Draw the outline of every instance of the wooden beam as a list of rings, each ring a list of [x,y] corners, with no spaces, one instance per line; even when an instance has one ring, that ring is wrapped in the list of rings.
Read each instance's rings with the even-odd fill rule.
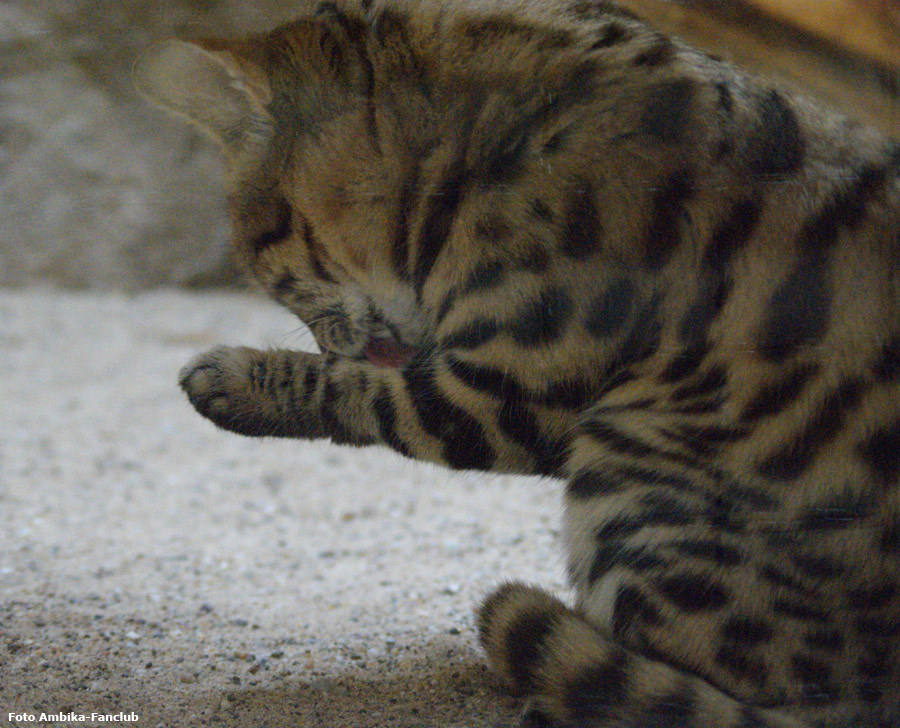
[[[681,37],[693,45],[802,92],[900,139],[900,0],[617,0],[623,5],[667,33]]]

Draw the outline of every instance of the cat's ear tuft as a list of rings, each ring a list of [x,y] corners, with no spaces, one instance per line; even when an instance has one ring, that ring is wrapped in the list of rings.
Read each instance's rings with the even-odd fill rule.
[[[272,96],[266,73],[241,53],[239,45],[230,50],[226,44],[216,41],[189,42],[173,40],[161,43],[145,51],[136,61],[133,70],[133,79],[138,92],[153,103],[192,122],[222,146],[228,156],[238,157],[268,141],[272,132],[272,120],[266,108]]]

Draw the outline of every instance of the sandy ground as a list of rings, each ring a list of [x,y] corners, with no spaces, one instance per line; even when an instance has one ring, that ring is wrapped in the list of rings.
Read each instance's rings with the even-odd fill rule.
[[[218,343],[313,348],[295,320],[266,302],[240,295],[166,292],[137,296],[0,291],[0,724],[39,725],[41,713],[69,715],[51,725],[109,725],[90,718],[92,712],[130,718],[144,728],[177,726],[494,727],[514,725],[518,706],[486,670],[474,636],[473,606],[499,579],[515,577],[561,589],[563,576],[558,547],[559,488],[551,481],[450,473],[376,449],[356,450],[320,443],[251,440],[221,432],[194,413],[174,384],[178,368],[194,354]]]

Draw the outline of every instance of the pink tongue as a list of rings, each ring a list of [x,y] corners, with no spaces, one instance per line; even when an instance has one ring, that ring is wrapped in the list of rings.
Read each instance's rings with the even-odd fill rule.
[[[367,342],[364,352],[368,361],[379,367],[394,368],[402,367],[409,362],[416,352],[415,348],[403,345],[392,338],[372,338]]]

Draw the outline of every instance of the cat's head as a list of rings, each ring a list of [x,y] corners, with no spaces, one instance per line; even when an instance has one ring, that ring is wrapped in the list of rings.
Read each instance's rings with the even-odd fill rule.
[[[169,41],[147,51],[135,64],[136,87],[153,102],[190,120],[220,145],[227,160],[230,180],[229,204],[237,259],[259,285],[308,324],[322,350],[385,364],[400,364],[431,342],[436,296],[432,273],[465,194],[478,189],[479,216],[491,222],[497,204],[483,191],[489,188],[504,196],[508,176],[527,168],[546,169],[539,150],[553,148],[553,114],[575,89],[582,89],[589,74],[559,50],[569,39],[565,34],[547,35],[502,17],[460,21],[451,37],[438,37],[441,17],[418,13],[415,22],[396,11],[344,11],[333,3],[321,3],[314,14],[267,33],[239,40]],[[440,262],[442,285],[455,275],[468,275],[477,253],[455,251],[452,263]]]
[[[322,351],[398,364],[429,339],[404,254],[412,201],[417,192],[417,164],[434,135],[422,89],[416,87],[416,73],[403,73],[402,64],[416,65],[400,22],[384,16],[377,30],[377,50],[369,24],[323,4],[316,14],[264,34],[238,40],[169,41],[147,51],[135,65],[134,78],[140,92],[155,103],[188,119],[219,144],[226,158],[229,172],[229,205],[237,259],[254,280],[309,325]],[[398,81],[391,91],[398,103],[375,106],[374,95],[386,92],[374,86],[389,75]],[[404,120],[391,119],[390,108],[402,109]],[[375,68],[374,64],[396,64],[396,69]]]

